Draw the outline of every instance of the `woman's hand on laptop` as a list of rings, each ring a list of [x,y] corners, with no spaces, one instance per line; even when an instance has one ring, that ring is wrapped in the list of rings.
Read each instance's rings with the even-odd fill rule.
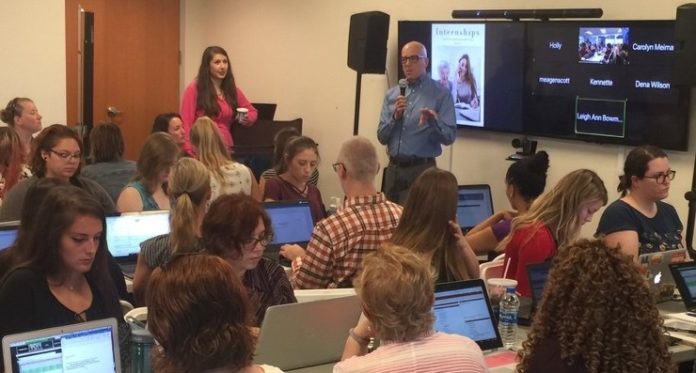
[[[303,258],[306,254],[304,249],[300,246],[296,244],[286,244],[282,245],[278,253],[283,256],[292,262],[298,257]]]

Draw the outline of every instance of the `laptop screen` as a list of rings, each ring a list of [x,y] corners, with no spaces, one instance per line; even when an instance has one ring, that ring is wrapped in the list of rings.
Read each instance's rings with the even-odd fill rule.
[[[2,227],[0,230],[0,251],[4,250],[8,248],[14,244],[17,236],[18,227]]]
[[[263,204],[270,217],[274,234],[274,238],[271,244],[278,245],[293,243],[305,243],[309,241],[314,227],[310,207],[308,201],[302,200],[298,201],[269,202]]]
[[[549,273],[551,269],[551,260],[540,263],[533,263],[527,265],[527,271],[529,282],[531,288],[532,294],[532,298],[534,305],[538,305],[541,300],[543,293],[544,288],[548,278]]]
[[[107,241],[109,250],[115,259],[126,258],[130,256],[136,256],[140,251],[140,243],[153,237],[164,234],[169,233],[170,229],[169,216],[169,211],[154,211],[152,212],[134,213],[122,214],[118,216],[109,216],[106,218],[107,230]]]
[[[434,329],[438,331],[465,336],[475,341],[482,350],[486,350],[501,347],[502,342],[494,320],[492,311],[484,283],[481,279],[446,283],[436,285],[435,298],[433,309],[435,318]]]
[[[116,326],[115,318],[86,323],[83,323],[8,336],[3,341],[3,352],[10,354],[5,356],[5,367],[11,369],[10,373],[33,372],[118,372],[120,367],[118,347],[115,342]]]
[[[493,214],[492,196],[489,185],[464,185],[459,187],[458,195],[457,218],[459,225],[464,229],[469,229],[475,226],[489,217]]]
[[[696,262],[690,261],[691,262],[686,262],[671,264],[669,266],[675,282],[684,303],[689,311],[696,306]]]

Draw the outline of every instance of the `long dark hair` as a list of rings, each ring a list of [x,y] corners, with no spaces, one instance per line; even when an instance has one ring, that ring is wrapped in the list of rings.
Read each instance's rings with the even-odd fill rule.
[[[33,153],[30,165],[33,173],[38,177],[46,177],[46,161],[43,157],[43,152],[49,152],[57,145],[60,140],[67,139],[72,139],[76,141],[81,153],[84,158],[84,147],[80,138],[74,130],[62,124],[54,124],[43,129],[35,139],[33,145]],[[74,174],[70,179],[71,183],[78,186],[82,184],[77,180],[83,163],[83,157],[80,162]]]
[[[196,110],[202,110],[205,115],[215,119],[220,113],[220,108],[217,102],[217,96],[215,88],[211,79],[210,68],[210,63],[216,54],[224,55],[228,62],[228,69],[226,74],[221,83],[221,89],[227,102],[234,112],[238,105],[238,100],[236,92],[236,84],[227,53],[222,47],[216,46],[211,46],[206,48],[203,53],[197,77],[196,87],[197,91]]]
[[[91,268],[85,275],[89,282],[100,294],[108,313],[118,318],[122,315],[114,282],[109,273],[107,261],[108,250],[106,239],[106,230],[105,213],[100,203],[84,190],[71,185],[59,185],[53,187],[49,190],[37,211],[29,235],[26,246],[19,252],[18,267],[30,268],[47,276],[57,274],[61,268],[60,247],[62,238],[65,233],[79,216],[88,216],[96,218],[101,221],[103,229],[98,248]]]

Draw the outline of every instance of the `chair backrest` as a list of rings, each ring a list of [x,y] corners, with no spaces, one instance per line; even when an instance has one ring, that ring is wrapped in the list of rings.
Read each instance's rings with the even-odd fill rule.
[[[293,127],[297,129],[299,133],[302,133],[302,118],[284,121],[258,119],[255,124],[251,126],[234,125],[232,128],[232,133],[234,141],[234,148],[235,156],[245,155],[266,154],[272,155],[274,146],[274,138],[276,134],[284,128]]]

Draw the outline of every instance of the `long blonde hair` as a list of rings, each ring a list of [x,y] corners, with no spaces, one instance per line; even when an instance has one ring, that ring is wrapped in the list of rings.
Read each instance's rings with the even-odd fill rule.
[[[409,191],[399,223],[390,241],[391,244],[405,247],[427,259],[431,264],[436,279],[449,281],[470,279],[465,267],[458,258],[458,248],[456,240],[450,229],[448,222],[456,219],[456,212],[458,195],[457,178],[450,172],[432,167],[423,172],[415,181]]]
[[[190,138],[192,145],[196,147],[197,157],[199,161],[205,165],[215,178],[217,178],[220,182],[224,181],[224,176],[221,170],[222,167],[232,162],[222,141],[219,134],[218,129],[214,122],[207,116],[197,118],[190,132]]]
[[[551,232],[559,248],[568,245],[579,233],[581,223],[578,219],[578,214],[581,204],[591,201],[601,201],[605,206],[608,200],[607,191],[601,178],[593,171],[586,169],[578,169],[566,175],[551,189],[535,200],[527,213],[512,220],[511,233],[500,243],[500,247],[506,247],[516,230],[540,223],[546,225]]]
[[[170,173],[168,182],[169,192],[174,201],[171,222],[170,245],[171,252],[190,251],[196,249],[200,228],[194,224],[199,221],[197,214],[204,213],[199,209],[201,204],[205,204],[210,196],[210,174],[207,168],[200,162],[191,158],[180,158]]]

